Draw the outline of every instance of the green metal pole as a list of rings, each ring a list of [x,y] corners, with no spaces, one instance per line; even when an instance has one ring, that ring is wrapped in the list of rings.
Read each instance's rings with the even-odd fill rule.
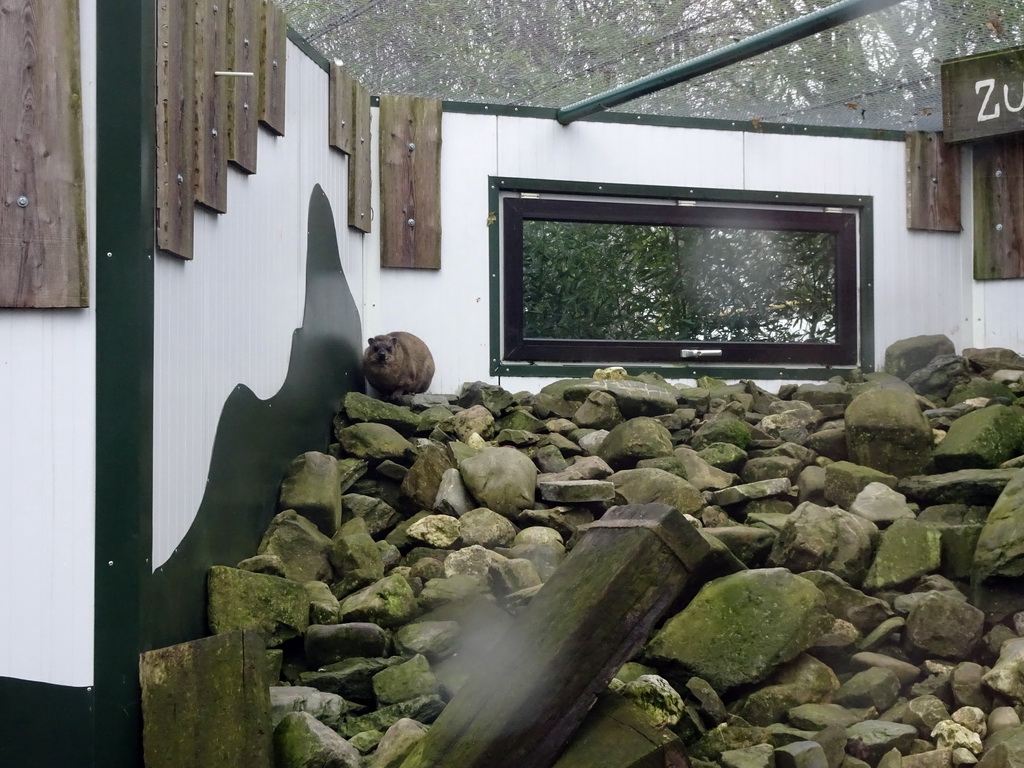
[[[627,84],[559,109],[556,113],[556,120],[563,125],[665,88],[700,76],[880,10],[897,4],[903,0],[843,0],[835,4],[765,31],[744,40],[655,73]]]

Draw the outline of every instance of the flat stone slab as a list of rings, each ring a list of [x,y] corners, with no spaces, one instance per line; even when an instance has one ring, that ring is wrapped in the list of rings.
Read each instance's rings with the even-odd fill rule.
[[[547,501],[567,503],[577,503],[607,501],[614,499],[615,489],[613,482],[601,480],[570,480],[568,481],[542,481],[538,483],[538,488],[541,498]]]
[[[751,500],[776,496],[788,493],[793,488],[789,478],[774,478],[730,487],[712,493],[712,500],[715,505],[726,506]]]

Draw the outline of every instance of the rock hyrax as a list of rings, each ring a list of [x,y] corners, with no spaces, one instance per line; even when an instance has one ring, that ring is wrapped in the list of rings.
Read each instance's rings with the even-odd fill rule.
[[[373,337],[368,340],[369,345],[364,352],[362,363],[365,378],[383,397],[394,400],[405,394],[425,393],[431,383],[435,368],[433,358],[426,344],[418,337],[408,332],[398,331]]]

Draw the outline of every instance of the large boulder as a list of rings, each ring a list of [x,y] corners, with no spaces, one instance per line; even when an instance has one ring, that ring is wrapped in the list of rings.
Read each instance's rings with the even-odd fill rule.
[[[278,508],[282,510],[292,509],[312,521],[323,534],[333,537],[341,523],[342,503],[337,461],[334,457],[311,450],[293,460],[280,486]]]
[[[584,401],[595,391],[606,392],[615,398],[618,409],[625,418],[629,419],[640,416],[655,416],[672,413],[678,408],[676,393],[667,383],[629,380],[584,380],[576,380],[564,387],[562,396],[569,401]]]
[[[941,400],[949,396],[952,391],[957,385],[965,383],[970,379],[967,362],[964,358],[953,354],[944,354],[936,357],[925,366],[907,376],[905,380],[914,390],[918,394],[931,400]]]
[[[402,494],[413,502],[418,509],[430,509],[434,507],[445,471],[455,469],[455,464],[447,450],[439,444],[431,442],[424,445],[401,483]]]
[[[899,477],[918,474],[925,470],[930,461],[933,438],[931,427],[922,413],[917,401],[912,395],[896,389],[876,388],[860,394],[851,401],[845,413],[847,448],[850,461]]]
[[[392,460],[400,463],[412,460],[416,453],[409,441],[393,428],[385,424],[371,423],[359,423],[338,430],[336,435],[342,449],[351,457],[377,463],[387,460]]]
[[[370,622],[385,628],[395,628],[407,623],[419,614],[419,607],[414,592],[406,579],[402,575],[392,574],[347,597],[341,602],[340,617],[343,622]]]
[[[268,647],[274,647],[305,632],[309,623],[309,599],[302,584],[283,578],[222,566],[213,566],[208,570],[207,585],[208,602],[207,607],[208,622],[212,633],[217,634],[243,629],[252,629],[260,635]]]
[[[600,445],[597,455],[611,467],[618,470],[634,468],[639,460],[671,456],[673,452],[673,443],[668,429],[660,422],[650,417],[635,417],[613,428]]]
[[[941,561],[941,533],[933,527],[915,520],[904,519],[893,522],[882,534],[874,560],[864,580],[864,587],[870,591],[875,591],[900,586],[924,575],[937,571]]]
[[[984,623],[984,613],[957,596],[944,592],[934,591],[927,594],[914,605],[907,617],[904,638],[906,648],[912,654],[927,658],[939,658],[956,661],[967,659],[981,639]]]
[[[645,659],[673,684],[681,684],[694,675],[701,677],[720,693],[739,686],[764,680],[780,665],[792,660],[812,645],[832,626],[833,618],[826,610],[824,596],[812,583],[781,568],[741,571],[707,583],[685,609],[668,620],[647,645]]]
[[[864,465],[843,461],[827,464],[825,471],[823,494],[826,499],[846,509],[850,507],[862,491],[869,486],[876,483],[882,484],[891,488],[897,484],[897,477]]]
[[[1019,455],[1024,447],[1024,417],[1019,409],[1003,405],[994,405],[964,414],[953,422],[946,436],[934,451],[935,467],[940,473],[972,468],[996,468],[1005,461]]]
[[[361,756],[357,749],[334,731],[306,712],[292,712],[284,717],[274,730],[274,763],[277,768],[361,768]]]
[[[947,336],[940,334],[934,335],[921,335],[896,341],[886,348],[883,368],[885,372],[899,378],[904,379],[913,372],[922,368],[935,358],[941,355],[951,355],[955,353],[955,348],[953,343]]]
[[[972,579],[976,600],[988,611],[996,598],[1005,603],[1007,609],[1024,610],[1024,470],[1014,470],[1015,474],[1005,487],[989,513],[979,536],[975,551]]]
[[[332,540],[321,532],[312,521],[289,508],[272,519],[257,550],[257,554],[275,555],[281,559],[283,574],[286,578],[299,582],[314,581],[330,581],[333,575],[333,569],[329,560],[329,554],[333,544]]]
[[[532,461],[521,452],[511,447],[488,447],[460,461],[459,469],[466,487],[480,505],[511,519],[517,519],[521,511],[534,505],[537,477],[537,470]]]
[[[789,515],[774,544],[768,561],[773,565],[784,567],[795,573],[814,570],[825,570],[833,573],[855,587],[862,582],[870,564],[875,542],[878,536],[877,526],[871,521],[835,507],[826,508],[806,501]]]
[[[616,497],[626,504],[643,504],[655,502],[663,503],[673,507],[683,514],[694,514],[705,506],[704,497],[693,485],[679,476],[657,468],[639,468],[623,470],[610,476],[609,481],[614,485]]]

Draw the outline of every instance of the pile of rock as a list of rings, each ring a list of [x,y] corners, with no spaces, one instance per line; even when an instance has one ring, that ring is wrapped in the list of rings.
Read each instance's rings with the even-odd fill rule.
[[[209,622],[213,633],[256,628],[270,649],[275,684],[271,691],[277,768],[313,765],[400,767],[408,752],[592,523],[613,505],[663,502],[689,518],[717,553],[714,574],[701,591],[665,621],[610,685],[686,746],[694,767],[942,768],[981,761],[984,766],[1024,765],[1024,477],[1023,358],[1006,349],[966,350],[958,356],[947,338],[928,336],[897,342],[886,351],[885,372],[765,391],[750,381],[731,384],[707,378],[679,388],[650,373],[631,377],[615,369],[552,384],[535,394],[511,393],[491,384],[469,384],[457,396],[419,395],[398,406],[350,392],[334,424],[337,441],[328,454],[312,452],[296,458],[280,489],[280,508],[255,555],[232,568],[215,566],[209,573]]]

